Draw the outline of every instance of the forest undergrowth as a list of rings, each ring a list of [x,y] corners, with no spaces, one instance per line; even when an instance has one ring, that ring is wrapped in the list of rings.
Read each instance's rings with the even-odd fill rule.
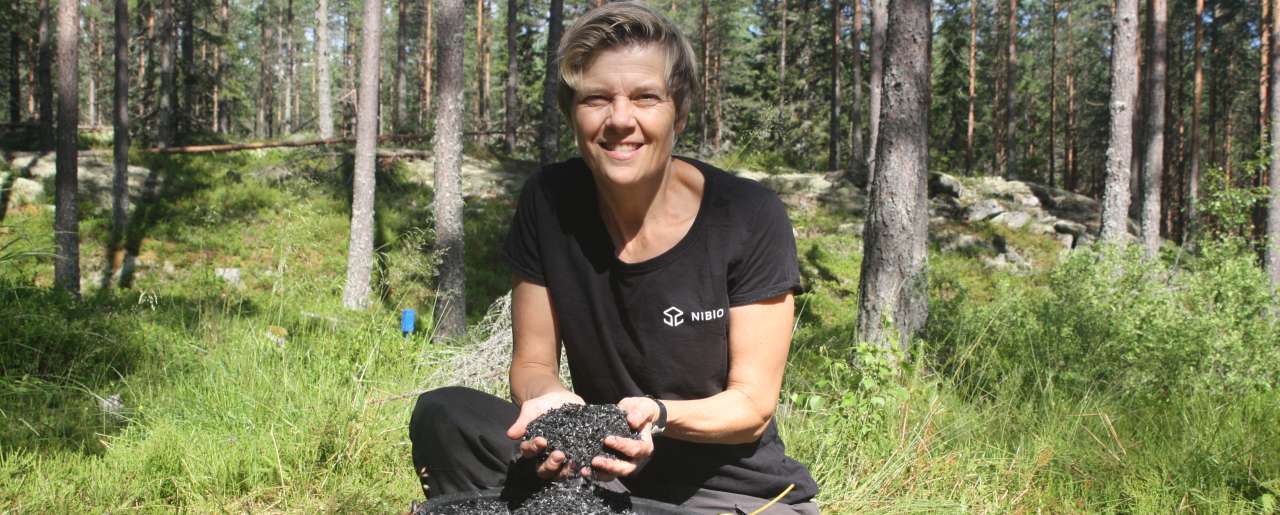
[[[379,303],[362,313],[342,310],[351,163],[341,155],[300,150],[141,160],[165,176],[154,204],[132,222],[140,270],[132,289],[98,288],[94,273],[105,260],[110,211],[83,205],[82,256],[92,285],[78,302],[51,288],[52,211],[34,205],[8,212],[0,227],[0,510],[23,513],[129,511],[403,512],[420,494],[411,466],[406,427],[415,392],[428,387],[430,356],[457,352],[431,337],[430,191],[390,165],[378,170]],[[1087,248],[1021,273],[994,271],[972,256],[930,252],[930,323],[909,355],[891,355],[853,341],[861,247],[859,236],[838,230],[848,217],[819,208],[794,212],[805,290],[797,299],[798,322],[778,419],[790,454],[808,465],[821,485],[823,513],[990,512],[1276,513],[1280,487],[1280,339],[1265,278],[1248,251],[1228,244],[1206,244],[1195,254],[1168,254],[1151,264],[1126,251]],[[498,250],[513,206],[509,197],[467,201],[468,319],[477,322],[510,283]],[[405,338],[399,331],[399,310],[418,308],[420,331]],[[239,269],[239,282],[221,278],[216,269]]]

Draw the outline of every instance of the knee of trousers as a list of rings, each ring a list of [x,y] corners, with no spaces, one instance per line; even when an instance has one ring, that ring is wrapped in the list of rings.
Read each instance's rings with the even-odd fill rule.
[[[411,440],[437,435],[444,431],[457,430],[459,424],[458,415],[471,404],[468,399],[473,399],[477,395],[483,396],[487,394],[469,388],[457,386],[450,386],[429,391],[420,395],[417,400],[410,422],[409,429]]]

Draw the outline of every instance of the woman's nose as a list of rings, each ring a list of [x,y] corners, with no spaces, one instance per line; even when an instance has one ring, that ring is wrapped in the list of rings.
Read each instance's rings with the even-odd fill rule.
[[[607,123],[611,127],[615,129],[628,129],[635,126],[634,109],[629,98],[623,96],[619,96],[614,98],[611,104],[610,111]]]

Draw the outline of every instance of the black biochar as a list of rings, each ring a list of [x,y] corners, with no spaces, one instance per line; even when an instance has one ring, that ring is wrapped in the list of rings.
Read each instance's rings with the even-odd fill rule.
[[[540,436],[548,440],[548,447],[538,459],[545,459],[553,450],[560,450],[578,467],[589,466],[592,458],[598,455],[606,455],[621,458],[621,454],[603,444],[606,435],[638,439],[639,433],[631,430],[624,411],[615,405],[587,405],[567,404],[548,411],[528,424],[525,436],[526,440]]]

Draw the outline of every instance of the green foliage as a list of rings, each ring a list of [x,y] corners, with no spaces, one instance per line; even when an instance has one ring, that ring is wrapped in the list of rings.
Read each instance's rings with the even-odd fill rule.
[[[1252,237],[1254,226],[1254,210],[1267,200],[1269,189],[1265,186],[1239,186],[1239,180],[1230,178],[1222,167],[1209,167],[1203,176],[1203,197],[1199,204],[1203,215],[1202,236],[1214,240],[1230,241],[1239,243]],[[1260,156],[1244,165],[1246,181],[1257,174],[1263,174],[1267,167],[1267,156],[1259,151]]]
[[[1106,248],[1093,252],[1077,252],[1051,272],[1044,288],[1028,288],[1017,281],[998,281],[993,302],[976,306],[944,301],[934,302],[927,354],[975,393],[994,391],[999,383],[1012,381],[1028,392],[1052,389],[1087,397],[1093,391],[1123,398],[1166,400],[1196,393],[1219,394],[1274,390],[1280,383],[1280,350],[1271,344],[1280,334],[1266,316],[1271,301],[1263,275],[1246,253],[1214,249],[1191,270],[1172,270],[1160,263],[1143,261],[1134,249],[1122,250]]]

